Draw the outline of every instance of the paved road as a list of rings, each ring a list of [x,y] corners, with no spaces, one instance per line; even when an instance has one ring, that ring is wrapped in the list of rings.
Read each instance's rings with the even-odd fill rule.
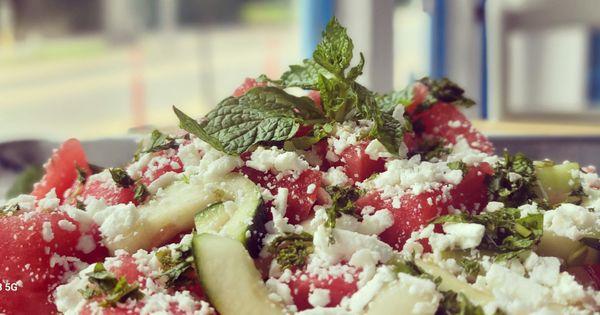
[[[136,45],[111,47],[104,52],[96,55],[74,59],[51,60],[15,65],[0,65],[0,141],[23,138],[33,138],[62,139],[73,136],[88,139],[121,135],[136,123],[150,124],[158,126],[171,125],[176,123],[170,109],[170,105],[175,105],[196,116],[204,113],[220,99],[228,95],[245,77],[266,73],[277,76],[288,64],[299,61],[296,30],[289,28],[241,28],[229,27],[202,33],[185,31],[171,38],[150,34]],[[132,89],[135,85],[143,87],[141,101],[143,110],[136,110],[133,101]]]

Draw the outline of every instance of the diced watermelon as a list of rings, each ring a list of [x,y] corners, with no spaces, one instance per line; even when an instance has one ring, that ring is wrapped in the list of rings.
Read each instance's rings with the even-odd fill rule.
[[[167,150],[154,153],[154,157],[149,161],[148,165],[143,167],[141,173],[142,173],[141,182],[147,186],[148,186],[155,180],[159,178],[166,173],[171,172],[179,173],[183,172],[183,164],[179,157],[176,155],[176,151],[172,149]]]
[[[58,149],[54,151],[50,159],[44,166],[45,170],[45,174],[41,180],[35,184],[31,194],[38,199],[44,198],[47,193],[54,189],[58,198],[62,201],[64,198],[64,192],[73,185],[78,176],[77,166],[88,174],[92,174],[88,163],[86,155],[80,142],[76,139],[69,139],[62,144]]]
[[[425,137],[441,138],[450,143],[455,144],[461,135],[466,140],[470,147],[489,154],[493,154],[494,148],[491,142],[482,134],[473,127],[471,123],[459,110],[456,106],[446,103],[439,102],[422,111],[417,111],[411,117],[412,122],[419,135]]]
[[[491,166],[485,162],[469,168],[466,174],[464,174],[462,181],[450,191],[452,201],[451,204],[453,208],[462,210],[474,214],[481,212],[486,207],[489,200],[488,195],[488,189],[486,183],[487,178],[492,175],[494,172]]]
[[[104,202],[108,205],[126,204],[132,202],[137,205],[137,202],[134,197],[134,186],[125,188],[116,185],[112,178],[105,173],[100,173],[92,176],[87,180],[81,198],[84,202],[88,197],[92,197],[96,199],[104,199]]]
[[[394,202],[391,198],[382,198],[378,191],[369,193],[357,200],[356,205],[359,213],[365,206],[370,206],[378,210],[386,209],[390,211],[394,219],[393,225],[379,235],[380,239],[396,249],[401,250],[405,243],[410,237],[412,232],[417,231],[429,222],[439,216],[447,213],[447,206],[449,199],[445,197],[440,189],[435,189],[415,195],[408,193],[398,197],[398,201]]]
[[[256,79],[252,78],[246,78],[243,83],[243,84],[236,88],[232,95],[235,97],[239,97],[243,95],[252,88],[262,86],[266,86],[266,83],[262,82],[257,82]]]
[[[16,292],[3,290],[0,302],[0,312],[11,314],[46,314],[55,313],[56,309],[52,301],[52,292],[60,284],[64,282],[67,275],[77,271],[77,264],[79,260],[90,263],[103,259],[108,253],[107,249],[100,244],[101,237],[96,227],[86,227],[69,217],[66,213],[58,211],[50,212],[34,212],[11,216],[0,216],[0,223],[3,227],[0,233],[0,254],[3,258],[0,262],[0,279],[5,283],[23,283]]]
[[[178,286],[170,289],[163,288],[157,289],[153,286],[148,288],[146,279],[152,277],[152,269],[147,266],[140,267],[134,258],[128,254],[122,254],[116,257],[117,263],[105,264],[106,269],[113,274],[116,278],[124,277],[129,284],[137,283],[142,290],[148,289],[152,293],[144,299],[134,302],[130,302],[112,307],[103,308],[103,314],[113,314],[117,315],[124,314],[139,314],[146,303],[146,299],[152,299],[152,295],[158,292],[162,292],[173,295],[179,291],[189,291],[194,300],[194,305],[180,305],[174,300],[167,305],[156,305],[155,307],[168,307],[168,314],[190,314],[184,310],[189,307],[195,310],[200,310],[201,306],[200,301],[205,299],[204,295],[196,278],[196,274],[191,268],[186,275],[191,281],[182,286]],[[80,314],[95,314],[91,309],[90,304],[87,304]],[[160,285],[156,281],[154,285]],[[100,296],[97,300],[102,300]]]
[[[345,174],[350,178],[356,181],[360,182],[368,178],[373,174],[381,172],[385,170],[385,161],[381,158],[374,160],[365,152],[365,150],[369,143],[369,141],[365,141],[356,145],[352,145],[343,150],[340,156],[340,160],[335,166],[339,165],[343,166]]]
[[[299,311],[314,307],[309,302],[309,295],[316,289],[324,289],[329,290],[329,302],[325,307],[334,307],[338,305],[344,297],[348,297],[355,293],[358,289],[357,287],[358,273],[354,268],[346,268],[349,270],[343,273],[332,273],[324,277],[301,270],[296,271],[290,280],[289,285],[294,303]],[[332,268],[340,268],[340,265],[329,267]]]
[[[290,174],[278,179],[276,175],[270,172],[264,172],[248,167],[241,167],[240,172],[246,175],[250,179],[262,187],[268,189],[275,196],[278,192],[278,188],[288,188],[287,208],[285,215],[289,220],[290,223],[296,224],[301,222],[309,217],[313,206],[316,202],[318,189],[322,186],[321,180],[323,174],[319,171],[309,169],[304,171],[296,178]]]

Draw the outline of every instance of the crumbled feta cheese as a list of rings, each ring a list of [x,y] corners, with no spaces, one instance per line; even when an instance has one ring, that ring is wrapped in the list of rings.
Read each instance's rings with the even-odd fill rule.
[[[315,190],[316,189],[316,185],[313,183],[312,183],[307,186],[307,188],[306,193],[308,194],[312,194]]]
[[[61,200],[57,197],[55,189],[53,187],[46,195],[46,196],[38,201],[38,208],[42,210],[51,210],[56,209],[59,205]]]
[[[442,251],[446,249],[451,249],[455,248],[466,249],[474,248],[479,245],[483,237],[486,228],[483,225],[474,223],[447,223],[443,225],[443,229],[446,234],[434,234],[428,239],[434,251]]]
[[[372,180],[362,183],[361,187],[367,189],[377,189],[382,191],[382,197],[396,197],[403,194],[406,190],[410,189],[412,193],[417,194],[435,188],[439,188],[445,184],[450,184],[457,185],[462,179],[462,170],[452,170],[448,167],[446,162],[440,162],[434,163],[425,161],[421,161],[419,155],[415,155],[408,160],[392,160],[386,163],[386,171],[382,172]]]
[[[308,300],[310,304],[314,307],[325,307],[330,301],[330,293],[328,289],[324,289],[316,288],[316,289],[312,291],[309,295]]]
[[[560,236],[564,236],[573,240],[578,240],[595,229],[600,225],[600,218],[599,213],[591,212],[585,208],[574,204],[564,203],[555,209],[544,212],[544,230],[551,231]]]
[[[45,242],[49,242],[53,240],[54,238],[54,234],[52,228],[51,222],[47,221],[46,221],[42,223],[42,237]]]
[[[58,226],[62,229],[66,231],[72,232],[73,231],[76,229],[76,225],[71,222],[68,220],[63,219],[58,221]]]
[[[93,237],[90,235],[82,235],[78,240],[78,242],[76,246],[76,249],[84,253],[84,254],[88,254],[92,252],[96,247],[96,244]]]
[[[348,183],[349,179],[343,170],[343,167],[339,166],[337,167],[332,167],[328,169],[326,173],[323,174],[323,183],[328,186],[343,186]]]
[[[265,172],[271,170],[275,170],[279,172],[289,171],[298,172],[308,169],[309,165],[308,162],[295,152],[284,151],[276,147],[266,149],[263,147],[258,147],[251,155],[250,159],[246,162],[246,166]]]
[[[313,235],[313,239],[315,255],[332,264],[338,263],[342,260],[349,260],[356,251],[364,248],[368,248],[379,253],[379,258],[381,262],[386,262],[393,256],[393,249],[387,244],[381,241],[375,236],[369,236],[350,231],[334,228],[331,232],[323,226],[319,226]],[[330,233],[332,233],[335,243],[330,242]]]
[[[393,156],[385,147],[379,140],[375,139],[375,140],[370,141],[366,148],[365,149],[365,153],[368,155],[371,160],[377,160],[380,158],[388,158]]]

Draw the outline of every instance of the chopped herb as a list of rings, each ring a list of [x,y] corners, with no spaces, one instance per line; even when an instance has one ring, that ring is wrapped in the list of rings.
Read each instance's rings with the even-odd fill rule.
[[[134,200],[138,202],[140,204],[144,202],[149,195],[149,192],[145,184],[139,182],[135,184],[134,195]]]
[[[306,264],[308,256],[313,253],[314,249],[313,242],[313,235],[303,232],[298,234],[294,233],[286,233],[275,238],[268,247],[268,251],[272,254],[274,254],[279,265],[284,269],[288,269],[294,267],[300,267]]]
[[[135,181],[128,175],[126,171],[121,168],[110,168],[109,171],[111,174],[113,180],[117,185],[118,186],[123,188],[127,188],[135,184]]]
[[[463,174],[463,176],[467,173],[468,169],[466,164],[464,162],[460,161],[456,161],[452,162],[448,162],[447,165],[451,170],[461,170]]]
[[[480,263],[476,259],[472,259],[465,257],[462,258],[458,260],[458,264],[462,267],[469,278],[473,279],[479,274],[481,267]]]
[[[85,184],[88,175],[86,171],[78,165],[76,165],[77,175],[77,181],[83,184]]]
[[[468,298],[462,293],[457,293],[453,291],[442,291],[443,298],[441,300],[435,315],[484,315],[485,313],[481,306],[477,306],[470,302]]]
[[[359,191],[353,187],[348,187],[330,186],[326,188],[332,200],[332,205],[326,209],[327,219],[325,226],[329,228],[334,228],[336,223],[336,219],[343,214],[352,215],[356,216],[354,203],[361,195],[360,191]]]
[[[448,223],[452,222],[475,223],[483,225],[485,228],[484,236],[478,249],[488,250],[497,253],[497,260],[509,259],[522,254],[531,249],[534,245],[538,243],[543,231],[543,214],[529,214],[528,216],[521,218],[520,210],[513,208],[505,208],[492,212],[485,212],[477,215],[459,214],[448,215],[437,218],[433,223]]]
[[[85,288],[79,291],[85,299],[89,299],[98,297],[102,297],[99,303],[100,306],[105,307],[114,306],[118,303],[123,303],[129,298],[139,300],[145,295],[141,292],[137,283],[129,284],[124,276],[117,279],[113,273],[107,271],[102,263],[96,263],[93,272],[87,273],[89,283]]]
[[[166,277],[167,281],[166,282],[167,286],[174,286],[187,283],[191,280],[184,276],[186,272],[192,267],[193,257],[191,251],[191,245],[182,243],[173,250],[166,248],[158,250],[155,254],[161,266],[161,276]]]
[[[76,200],[76,208],[80,209],[81,210],[86,210],[86,206],[85,203],[80,200]]]
[[[495,168],[494,175],[489,178],[488,183],[488,193],[490,200],[502,202],[509,207],[516,207],[529,202],[536,197],[534,190],[536,181],[535,169],[532,161],[520,152],[512,156],[505,150],[503,159]]]
[[[423,160],[428,161],[436,160],[440,160],[447,156],[451,151],[446,145],[446,143],[440,139],[434,140],[428,140],[424,141],[414,153],[415,155],[420,154]]]
[[[427,104],[433,104],[439,102],[451,103],[457,106],[472,107],[475,103],[473,100],[464,96],[464,90],[457,85],[457,84],[446,78],[435,80],[428,77],[424,77],[418,81],[428,87],[429,91],[428,96],[425,102]]]
[[[135,159],[138,160],[142,153],[147,153],[156,152],[169,149],[173,149],[178,148],[179,145],[177,144],[176,139],[155,129],[152,131],[150,141],[146,148],[143,147],[143,143],[140,142],[138,149],[135,154]]]

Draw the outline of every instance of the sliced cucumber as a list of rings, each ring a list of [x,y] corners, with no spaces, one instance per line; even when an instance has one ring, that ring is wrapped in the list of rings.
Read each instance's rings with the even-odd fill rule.
[[[536,161],[534,163],[536,171],[536,176],[538,180],[538,196],[547,201],[551,205],[555,205],[564,202],[570,202],[569,198],[573,192],[577,191],[582,186],[578,178],[573,178],[572,171],[579,170],[580,167],[578,163],[572,162],[555,165],[553,161]]]
[[[245,245],[252,257],[257,257],[260,249],[261,240],[265,233],[266,213],[264,209],[262,199],[256,185],[252,184],[252,186],[237,188],[247,190],[246,197],[243,202],[233,201],[227,201],[214,204],[199,213],[195,216],[196,233],[200,234],[205,233],[217,234],[231,238],[239,241]]]
[[[212,234],[197,234],[193,236],[192,249],[197,273],[204,291],[211,303],[221,315],[235,315],[239,314],[256,315],[285,314],[283,308],[269,299],[267,289],[262,280],[260,274],[255,267],[253,261],[244,247],[240,242],[229,238]]]
[[[153,200],[137,208],[138,216],[133,225],[128,231],[118,238],[105,240],[106,247],[113,252],[117,249],[123,249],[130,252],[134,252],[139,249],[150,249],[165,243],[180,233],[190,231],[194,226],[194,217],[198,212],[212,204],[230,200],[239,205],[254,204],[260,199],[260,192],[250,180],[238,173],[230,173],[218,181],[193,181],[189,183],[182,181],[177,181],[169,186]]]
[[[390,283],[380,290],[373,300],[368,304],[368,308],[364,315],[377,315],[398,314],[415,315],[424,314],[415,308],[416,303],[431,303],[433,296],[429,293],[418,290],[411,290],[411,286],[399,279]],[[420,279],[417,281],[424,281],[424,279]]]
[[[424,271],[432,276],[441,278],[441,282],[438,288],[443,291],[453,291],[457,293],[463,293],[473,304],[480,305],[484,305],[493,301],[494,300],[493,295],[489,292],[483,291],[475,288],[469,284],[462,281],[457,278],[452,274],[433,263],[422,260],[418,260],[414,262]]]
[[[536,249],[536,253],[541,256],[552,256],[563,259],[566,266],[575,266],[585,264],[592,264],[597,263],[599,254],[597,250],[587,246],[581,242],[570,239],[569,238],[557,235],[551,231],[544,231],[544,232]]]

